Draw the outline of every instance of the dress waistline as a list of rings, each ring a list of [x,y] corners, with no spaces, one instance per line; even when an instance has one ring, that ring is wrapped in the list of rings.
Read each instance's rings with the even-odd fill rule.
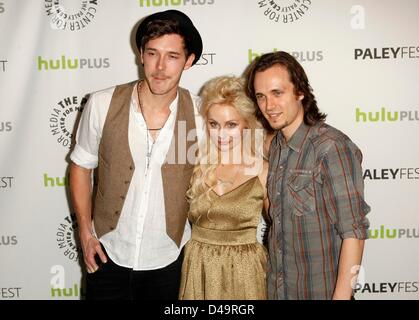
[[[257,229],[253,228],[240,230],[215,230],[203,228],[193,224],[191,239],[194,240],[205,243],[221,245],[239,245],[256,243],[257,241],[256,237]]]

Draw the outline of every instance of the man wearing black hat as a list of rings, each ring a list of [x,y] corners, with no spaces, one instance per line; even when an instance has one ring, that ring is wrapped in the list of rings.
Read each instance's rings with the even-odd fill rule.
[[[77,134],[77,143],[71,155],[70,186],[73,204],[77,217],[82,248],[87,271],[86,284],[86,299],[177,299],[183,255],[182,248],[190,237],[191,230],[187,220],[188,205],[185,196],[193,170],[195,159],[191,159],[189,151],[197,141],[197,134],[189,134],[197,129],[200,136],[202,123],[198,114],[196,98],[185,89],[179,87],[181,75],[198,61],[202,52],[202,41],[198,31],[186,15],[176,10],[170,10],[150,15],[141,22],[137,30],[136,41],[144,71],[144,79],[102,90],[91,95],[83,112]],[[91,172],[98,167],[98,188],[93,207],[91,199]]]

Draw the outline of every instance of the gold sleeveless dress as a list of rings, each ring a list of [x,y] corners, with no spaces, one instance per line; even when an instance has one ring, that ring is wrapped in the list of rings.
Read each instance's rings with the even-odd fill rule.
[[[267,299],[266,280],[266,270],[267,252],[264,246],[257,241],[256,234],[263,206],[264,190],[257,176],[248,180],[234,189],[220,196],[212,190],[199,201],[192,203],[189,214],[189,219],[192,225],[192,233],[191,240],[185,245],[185,254],[183,263],[179,299],[183,300],[246,300]]]

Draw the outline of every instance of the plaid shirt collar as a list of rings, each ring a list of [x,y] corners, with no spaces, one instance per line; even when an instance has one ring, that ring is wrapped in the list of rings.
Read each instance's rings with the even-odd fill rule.
[[[276,138],[276,143],[281,145],[280,146],[286,145],[292,149],[294,151],[299,153],[301,151],[303,144],[305,141],[310,131],[311,127],[307,125],[303,121],[295,132],[287,143],[281,131],[278,131]]]

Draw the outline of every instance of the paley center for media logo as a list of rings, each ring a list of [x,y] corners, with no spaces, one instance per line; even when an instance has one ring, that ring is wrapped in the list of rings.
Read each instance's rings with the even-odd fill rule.
[[[56,105],[52,107],[49,119],[49,126],[51,133],[56,139],[57,142],[64,147],[71,148],[74,143],[74,127],[77,116],[81,114],[85,100],[80,98],[76,96],[68,96],[59,101]]]
[[[260,10],[262,10],[266,18],[274,22],[287,24],[288,23],[292,23],[299,20],[304,17],[310,8],[312,1],[310,0],[256,0]]]
[[[98,0],[80,0],[76,2],[76,0],[69,1],[57,0],[44,0],[45,6],[45,11],[50,21],[51,29],[77,31],[86,28],[93,20],[97,12]]]
[[[371,111],[366,111],[360,108],[361,107],[356,107],[355,112],[355,121],[360,123],[373,122],[397,122],[402,121],[406,122],[413,121],[419,121],[419,110],[399,110],[395,111],[389,110],[385,107],[383,107],[379,110]]]
[[[310,50],[308,51],[293,51],[287,52],[290,54],[297,60],[301,63],[306,62],[323,61],[324,59],[324,54],[322,50]],[[249,64],[256,58],[264,54],[265,53],[256,52],[256,51],[252,49],[248,49],[248,62]],[[275,48],[271,51],[276,53],[279,49]]]
[[[70,216],[66,216],[62,222],[58,226],[56,234],[56,241],[59,249],[63,251],[64,256],[73,261],[78,261],[79,256],[81,256],[81,248],[77,243],[75,238],[78,228],[78,226],[75,214],[71,214]]]
[[[39,56],[37,58],[37,68],[39,71],[62,70],[75,70],[79,69],[83,70],[90,69],[106,69],[110,67],[110,59],[102,57],[92,58],[68,58],[64,55],[61,55],[61,57],[52,59]]]
[[[215,3],[215,0],[138,0],[139,6],[142,7],[154,7],[181,6],[185,6],[190,5],[194,6],[199,5],[211,5]]]
[[[407,59],[414,59],[419,58],[419,46],[404,46],[400,47],[393,47],[371,48],[354,48],[354,60],[374,60]]]

